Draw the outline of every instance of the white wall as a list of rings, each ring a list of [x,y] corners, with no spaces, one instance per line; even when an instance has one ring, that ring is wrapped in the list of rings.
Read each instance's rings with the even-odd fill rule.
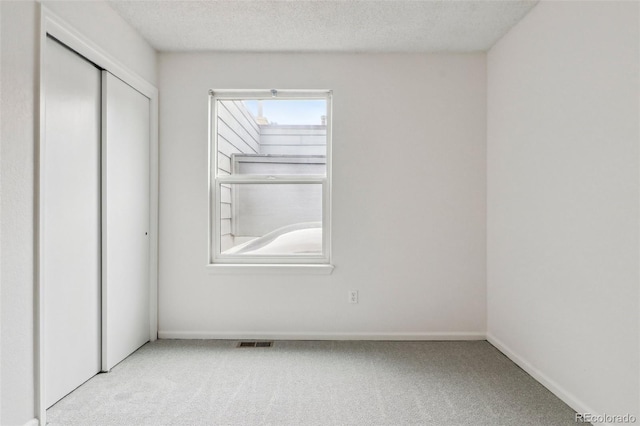
[[[160,337],[263,336],[305,336],[374,335],[428,336],[432,333],[477,333],[482,336],[485,330],[485,182],[486,92],[485,55],[279,54],[193,54],[163,53],[159,58],[161,103],[160,108]],[[333,274],[326,276],[294,275],[210,275],[207,270],[207,93],[210,88],[334,89],[333,174]],[[347,303],[347,290],[360,290],[360,303],[354,306]]]
[[[0,369],[2,373],[1,412],[0,425],[21,425],[34,417],[34,299],[34,199],[35,117],[37,77],[37,6],[31,2],[2,2],[0,4],[1,12],[0,56],[2,96],[0,103],[0,161],[1,219],[0,230],[2,238],[0,242],[2,254],[0,270],[1,312]]]
[[[36,214],[35,160],[36,154],[36,123],[39,63],[38,59],[39,7],[34,1],[1,1],[1,84],[2,88],[1,111],[1,143],[0,148],[1,170],[1,267],[1,361],[0,368],[2,372],[0,424],[4,426],[22,425],[36,416],[34,407],[35,379],[34,375],[35,321],[34,302],[35,234],[34,229]],[[142,39],[103,1],[82,3],[74,2],[46,3],[52,10],[89,37],[104,50],[151,82],[156,82],[156,63],[154,50]]]
[[[639,59],[638,2],[541,2],[488,53],[488,331],[490,339],[579,411],[613,414],[639,413],[639,238]]]

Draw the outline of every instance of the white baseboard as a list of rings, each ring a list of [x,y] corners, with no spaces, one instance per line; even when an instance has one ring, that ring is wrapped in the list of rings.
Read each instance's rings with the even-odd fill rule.
[[[248,332],[244,331],[230,332],[186,331],[159,331],[158,335],[159,339],[227,339],[231,340],[250,339],[275,340],[364,340],[387,341],[407,341],[470,340],[485,340],[486,336],[484,332],[365,332]]]
[[[25,423],[24,426],[39,426],[39,422],[37,418],[34,418]]]
[[[573,394],[564,388],[530,363],[523,357],[516,353],[490,333],[487,333],[486,340],[531,376],[574,410],[578,413],[589,413],[595,415],[601,414],[587,406],[587,405]],[[604,425],[611,425],[608,423],[598,423]]]

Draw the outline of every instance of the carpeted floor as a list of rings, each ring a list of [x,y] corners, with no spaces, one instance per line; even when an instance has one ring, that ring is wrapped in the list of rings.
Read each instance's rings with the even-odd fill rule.
[[[445,342],[299,341],[275,341],[272,348],[236,348],[237,341],[206,340],[160,340],[144,346],[108,373],[97,375],[48,410],[48,423],[55,426],[146,425],[390,425],[524,425],[575,426],[574,411],[485,341]]]

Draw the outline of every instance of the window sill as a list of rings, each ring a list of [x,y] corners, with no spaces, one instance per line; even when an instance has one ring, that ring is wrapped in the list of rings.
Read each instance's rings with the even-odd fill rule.
[[[255,274],[260,275],[271,274],[292,275],[296,274],[305,275],[329,275],[334,271],[334,266],[330,264],[208,264],[207,269],[208,273],[212,275],[223,274],[247,274],[245,275]]]

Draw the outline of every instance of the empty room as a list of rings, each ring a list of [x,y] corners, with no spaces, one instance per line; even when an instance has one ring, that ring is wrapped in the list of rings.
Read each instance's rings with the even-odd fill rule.
[[[384,1],[0,0],[0,426],[274,425],[507,425],[638,424],[640,420],[640,3],[636,1],[453,1]]]

